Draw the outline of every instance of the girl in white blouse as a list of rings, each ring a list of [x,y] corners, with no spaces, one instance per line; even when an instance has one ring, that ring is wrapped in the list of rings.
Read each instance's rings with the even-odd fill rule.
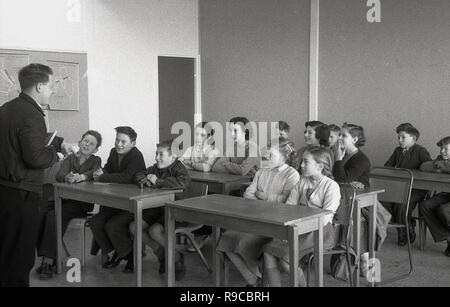
[[[244,198],[249,199],[262,200],[272,202],[284,203],[292,190],[299,180],[299,174],[294,168],[288,165],[295,154],[295,148],[293,143],[286,139],[280,138],[275,145],[273,142],[268,151],[269,155],[270,166],[259,170],[256,174],[251,185],[247,189],[244,194]],[[249,286],[255,286],[260,285],[261,275],[258,266],[262,257],[262,247],[272,239],[258,235],[234,231],[229,230],[224,233],[218,245],[217,250],[225,253],[244,278]]]
[[[192,169],[203,172],[210,172],[220,153],[214,147],[213,143],[212,138],[214,134],[214,130],[209,126],[207,122],[202,122],[196,126],[194,134],[194,139],[195,143],[194,146],[188,148],[180,159],[184,163],[188,169]]]
[[[329,215],[324,219],[324,249],[331,248],[334,246],[334,234],[332,224],[333,217],[340,204],[340,187],[331,177],[332,172],[331,169],[332,159],[327,149],[322,147],[309,147],[303,154],[301,165],[301,175],[300,180],[287,199],[286,204],[291,205],[298,205],[312,207],[329,210],[333,213]],[[278,239],[274,239],[264,247],[264,263],[268,279],[270,286],[281,286],[280,273],[278,267],[278,262],[283,270],[289,273],[289,251],[287,242]],[[314,240],[313,233],[299,235],[299,251],[300,257],[312,251],[314,244]],[[299,277],[300,285],[306,284],[302,269],[300,267],[299,272]]]

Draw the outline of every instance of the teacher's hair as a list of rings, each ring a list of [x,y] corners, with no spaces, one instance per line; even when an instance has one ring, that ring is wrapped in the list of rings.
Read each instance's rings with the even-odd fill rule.
[[[37,63],[33,63],[26,66],[21,69],[18,76],[20,86],[22,91],[25,91],[40,83],[45,83],[49,82],[50,77],[53,73],[52,69],[48,66],[41,64]]]

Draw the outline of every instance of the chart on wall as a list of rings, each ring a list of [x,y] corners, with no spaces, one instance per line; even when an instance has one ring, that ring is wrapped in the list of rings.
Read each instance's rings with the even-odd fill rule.
[[[79,64],[69,62],[48,60],[47,63],[52,68],[54,75],[54,93],[51,98],[50,103],[50,110],[79,110]]]
[[[20,91],[20,87],[18,79],[18,74],[20,69],[25,66],[29,64],[29,54],[23,54],[0,53],[0,106],[9,101],[15,98],[19,95]]]

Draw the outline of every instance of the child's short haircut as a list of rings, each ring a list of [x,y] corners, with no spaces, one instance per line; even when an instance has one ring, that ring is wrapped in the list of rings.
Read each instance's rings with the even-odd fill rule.
[[[97,145],[96,148],[99,148],[101,146],[102,142],[102,137],[100,133],[94,130],[89,130],[82,135],[82,140],[83,140],[85,136],[90,135],[94,137],[97,141]]]
[[[290,132],[290,127],[288,123],[284,121],[279,121],[278,123],[279,129],[280,131],[284,131],[288,133]]]
[[[354,137],[358,137],[358,141],[355,144],[355,146],[359,148],[360,147],[364,146],[366,142],[366,136],[365,138],[364,128],[361,126],[356,125],[354,124],[344,123],[343,126],[343,128],[347,130],[353,138]]]
[[[172,146],[173,140],[171,139],[169,140],[165,140],[157,144],[157,149],[164,149],[168,151],[171,156],[172,154]]]
[[[402,123],[404,124],[400,124],[396,129],[396,133],[404,132],[411,135],[415,137],[416,141],[419,139],[420,134],[419,132],[412,124],[408,123]]]
[[[340,133],[340,127],[334,124],[332,124],[328,125],[328,126],[330,130],[330,132],[335,132]]]
[[[314,129],[320,126],[326,125],[323,122],[319,121],[309,121],[305,123],[305,128],[310,127]]]
[[[244,128],[245,135],[245,139],[248,140],[250,139],[250,131],[248,127],[245,126],[251,122],[245,117],[232,117],[229,122],[232,124],[239,124],[243,125],[242,128],[243,130]]]
[[[120,126],[115,128],[117,134],[124,134],[130,137],[131,142],[135,142],[137,138],[137,134],[134,129],[128,126]]]
[[[446,146],[449,144],[450,144],[450,136],[446,136],[448,137],[445,137],[438,142],[437,145],[437,146],[441,147]]]

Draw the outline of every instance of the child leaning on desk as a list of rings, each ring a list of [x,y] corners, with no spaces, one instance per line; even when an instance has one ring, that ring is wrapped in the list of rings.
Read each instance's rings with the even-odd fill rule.
[[[101,158],[95,155],[102,142],[102,136],[96,131],[90,130],[83,134],[81,141],[79,143],[79,152],[71,154],[63,161],[61,167],[56,176],[56,181],[60,182],[75,183],[93,180],[93,174],[101,165]],[[37,246],[37,255],[43,259],[41,265],[37,270],[40,279],[46,280],[52,278],[55,269],[56,249],[56,231],[55,218],[54,201],[50,201],[45,204],[48,206],[41,211],[39,232]],[[85,218],[87,214],[93,210],[94,204],[87,203],[79,201],[63,199],[62,204],[62,234],[64,235],[71,219],[76,218]]]
[[[156,163],[145,171],[136,173],[135,182],[141,186],[145,186],[160,189],[180,189],[185,192],[175,194],[175,199],[181,199],[185,196],[190,184],[190,176],[186,167],[172,152],[172,140],[168,140],[157,145],[156,156]],[[150,246],[160,262],[159,273],[163,274],[165,270],[165,256],[164,251],[165,245],[164,226],[164,207],[143,210],[142,215],[142,220],[143,230],[142,234],[144,244]],[[180,280],[184,277],[186,269],[184,263],[184,256],[181,252],[177,252],[176,256],[175,271],[176,280]],[[133,221],[130,225],[131,234],[135,232],[135,225]]]
[[[214,143],[213,139],[214,131],[211,127],[207,122],[201,122],[196,126],[195,131],[194,138],[195,144],[187,149],[180,159],[185,165],[188,169],[192,169],[197,171],[206,172],[210,172],[219,155],[218,150],[214,148]]]
[[[447,247],[444,253],[448,257],[450,257],[450,193],[446,193],[442,192],[437,194],[430,199],[423,201],[419,206],[419,210],[425,221],[433,237],[435,242],[439,242],[447,240]],[[422,171],[444,173],[450,174],[450,136],[447,136],[439,141],[436,145],[440,147],[440,155],[435,160],[423,163],[420,168]]]

